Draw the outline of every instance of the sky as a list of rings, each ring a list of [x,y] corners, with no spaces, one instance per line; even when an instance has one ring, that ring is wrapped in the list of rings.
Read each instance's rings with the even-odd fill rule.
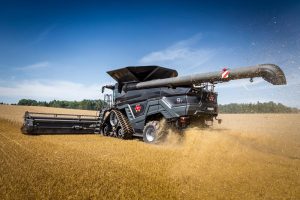
[[[300,29],[300,1],[175,1],[162,0],[158,1],[64,1],[0,0],[0,102],[15,103],[22,98],[28,98],[49,101],[54,99],[65,100],[101,99],[101,85],[114,83],[113,79],[107,75],[106,71],[127,66],[150,65],[158,65],[175,69],[182,75],[221,70],[225,67],[232,68],[267,63],[277,64],[282,68],[287,78],[288,85],[282,86],[274,86],[264,81],[260,78],[255,78],[253,84],[248,80],[238,80],[216,85],[220,104],[235,103],[249,103],[273,101],[300,108]]]

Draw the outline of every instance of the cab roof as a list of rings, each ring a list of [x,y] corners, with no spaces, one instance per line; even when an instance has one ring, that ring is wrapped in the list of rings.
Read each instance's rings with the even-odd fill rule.
[[[108,71],[107,73],[119,83],[136,82],[141,82],[148,81],[156,79],[162,79],[174,77],[177,77],[178,75],[177,71],[175,70],[159,66],[153,66],[155,65],[151,66],[130,66],[122,68],[116,70]]]

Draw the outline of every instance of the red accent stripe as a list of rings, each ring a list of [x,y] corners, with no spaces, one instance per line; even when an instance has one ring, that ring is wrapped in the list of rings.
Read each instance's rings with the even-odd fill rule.
[[[230,71],[226,71],[222,73],[222,78],[228,78],[229,72]]]

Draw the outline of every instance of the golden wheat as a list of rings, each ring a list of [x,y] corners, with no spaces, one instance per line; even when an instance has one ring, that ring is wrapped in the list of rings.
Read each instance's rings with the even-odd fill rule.
[[[0,117],[6,119],[11,120],[9,121],[23,122],[23,116],[26,111],[33,112],[51,113],[66,114],[73,114],[92,115],[96,115],[97,113],[97,111],[84,110],[72,109],[53,108],[49,107],[33,106],[16,106],[4,105],[0,105]]]
[[[293,114],[277,115],[266,114],[240,115],[221,115],[224,120],[222,125],[216,125],[209,129],[202,129],[194,127],[188,129],[183,139],[178,140],[178,134],[171,133],[166,142],[161,145],[148,145],[136,139],[127,141],[96,135],[53,135],[31,136],[22,135],[19,130],[24,110],[43,112],[55,112],[79,114],[83,111],[37,107],[0,106],[0,151],[0,199],[134,199],[225,199],[300,199],[300,126],[299,119],[300,115]],[[84,111],[86,115],[94,112]],[[5,119],[17,121],[13,123]]]

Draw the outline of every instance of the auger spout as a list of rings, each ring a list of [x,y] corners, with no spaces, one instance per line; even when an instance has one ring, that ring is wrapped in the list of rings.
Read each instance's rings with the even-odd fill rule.
[[[222,71],[210,72],[184,76],[161,79],[152,80],[143,82],[133,83],[128,83],[124,84],[123,89],[125,91],[143,89],[159,87],[172,87],[187,86],[191,86],[194,84],[199,84],[208,82],[209,83],[213,83],[226,82],[231,80],[260,77],[274,85],[286,85],[286,79],[284,74],[280,67],[276,65],[272,64],[261,64],[255,66],[243,67],[232,69],[225,69]],[[229,75],[222,75],[226,72]]]

